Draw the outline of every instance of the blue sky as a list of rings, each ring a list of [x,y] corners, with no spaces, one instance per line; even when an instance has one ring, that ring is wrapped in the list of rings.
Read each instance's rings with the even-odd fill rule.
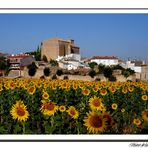
[[[113,55],[123,59],[131,58],[143,59],[148,61],[148,14],[100,14],[102,13],[92,14],[61,14],[63,13],[55,14],[50,13],[48,14],[29,14],[0,14],[0,52],[12,53],[16,54],[17,53],[31,51],[36,50],[38,45],[44,40],[49,39],[55,37],[66,39],[74,39],[76,44],[76,45],[80,47],[81,55],[86,57],[87,56],[94,56],[92,55],[104,56],[106,55],[111,56]]]

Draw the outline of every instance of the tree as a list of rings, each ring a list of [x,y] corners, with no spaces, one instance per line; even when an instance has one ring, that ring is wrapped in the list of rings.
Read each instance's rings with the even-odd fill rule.
[[[109,78],[112,74],[113,71],[112,70],[110,67],[105,67],[103,73],[106,78]]]
[[[91,69],[88,74],[90,74],[88,75],[92,78],[94,78],[94,77],[96,74],[95,70],[93,70]]]
[[[58,69],[56,73],[59,77],[60,76],[63,74],[63,71],[60,69]]]
[[[34,51],[30,52],[26,52],[26,54],[33,55],[36,61],[41,61],[41,46],[38,45],[37,49]],[[41,44],[42,46],[42,43]]]
[[[66,74],[63,78],[63,80],[68,80],[69,79],[67,75]]]
[[[112,68],[112,70],[114,70],[118,69],[123,70],[124,68],[118,64],[117,65],[113,65]]]
[[[47,63],[48,61],[46,56],[44,54],[43,56],[43,61]]]
[[[10,70],[10,64],[9,60],[5,59],[7,58],[3,56],[0,56],[0,70],[1,70],[5,71],[5,75],[9,75],[8,74]]]
[[[36,62],[32,62],[32,64],[28,65],[27,67],[28,69],[28,73],[30,77],[31,75],[31,77],[35,75],[37,68],[36,64],[34,63]]]
[[[88,63],[88,64],[91,69],[94,69],[95,66],[98,65],[96,62],[92,62]]]
[[[52,80],[56,80],[57,78],[56,74],[55,73],[52,77]]]
[[[41,61],[41,49],[39,45],[37,48],[37,51],[35,51],[35,57],[36,61]]]
[[[51,66],[58,66],[58,62],[56,60],[52,60],[51,58],[50,62]]]
[[[6,70],[7,65],[7,61],[5,57],[4,56],[0,56],[0,70]]]
[[[136,72],[130,68],[125,69],[130,72],[130,75],[134,74]]]
[[[123,69],[122,72],[122,76],[123,74],[125,78],[129,77],[129,76],[134,74],[135,72],[135,71],[129,68],[125,69]]]
[[[44,74],[45,76],[49,76],[50,72],[50,69],[47,67],[45,67],[44,70]]]
[[[98,65],[99,71],[99,73],[102,74],[104,72],[105,66],[106,65],[100,64]]]
[[[122,75],[126,78],[130,76],[130,72],[127,70],[123,70],[122,73]]]

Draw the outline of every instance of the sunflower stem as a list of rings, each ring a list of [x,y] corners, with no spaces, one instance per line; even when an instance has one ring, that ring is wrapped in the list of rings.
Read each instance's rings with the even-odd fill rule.
[[[54,120],[52,115],[51,120],[51,127],[52,127],[50,131],[50,134],[52,134],[52,130],[54,125]]]
[[[25,134],[25,122],[23,122],[23,134]]]
[[[76,122],[77,126],[77,131],[79,135],[80,133],[79,128],[78,119]]]

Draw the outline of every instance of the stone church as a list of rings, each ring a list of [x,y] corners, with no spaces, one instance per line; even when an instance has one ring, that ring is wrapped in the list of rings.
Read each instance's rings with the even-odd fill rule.
[[[80,48],[78,47],[74,44],[74,40],[65,40],[58,38],[51,38],[53,39],[49,39],[42,42],[41,51],[41,58],[43,58],[44,54],[47,58],[49,62],[50,59],[56,60],[60,59],[62,57],[73,57],[77,60],[80,60]]]

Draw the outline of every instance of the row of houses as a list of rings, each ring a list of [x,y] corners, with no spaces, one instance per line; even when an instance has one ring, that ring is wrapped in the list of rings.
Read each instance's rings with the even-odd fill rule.
[[[32,63],[33,62],[35,62],[35,58],[32,56],[28,54],[24,54],[24,53],[13,55],[12,53],[12,55],[0,53],[0,56],[2,56],[6,58],[8,60],[10,65],[9,69],[12,70],[19,70],[24,69],[22,68]]]
[[[66,40],[58,38],[51,38],[53,39],[49,39],[42,42],[41,47],[41,58],[43,59],[44,56],[46,56],[48,61],[52,60],[56,60],[58,63],[60,68],[69,70],[81,68],[89,69],[88,63],[91,62],[95,62],[99,65],[100,64],[102,64],[106,66],[117,65],[119,65],[125,68],[130,68],[136,72],[136,75],[137,79],[142,80],[148,81],[148,64],[147,64],[143,61],[133,60],[123,61],[117,57],[115,56],[95,56],[84,58],[81,57],[80,52],[80,48],[76,45],[75,44],[74,40],[70,39],[71,40]],[[9,60],[10,64],[10,69],[15,70],[22,70],[23,68],[24,67],[30,64],[34,61],[35,61],[34,57],[28,54],[27,54],[7,55],[6,53],[7,59]],[[46,64],[43,65],[46,66]]]

